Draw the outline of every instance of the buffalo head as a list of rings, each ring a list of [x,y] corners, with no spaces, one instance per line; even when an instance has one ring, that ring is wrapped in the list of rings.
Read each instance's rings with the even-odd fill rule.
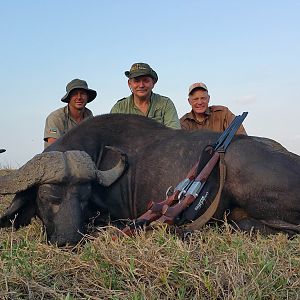
[[[86,216],[86,209],[93,195],[92,190],[92,184],[99,184],[106,187],[111,185],[120,177],[124,170],[126,165],[126,158],[124,154],[113,148],[110,150],[117,151],[120,156],[119,163],[110,170],[104,171],[99,171],[91,158],[86,152],[75,150],[63,152],[55,151],[42,153],[36,156],[19,169],[5,176],[0,177],[0,194],[16,194],[11,204],[5,213],[0,219],[0,227],[11,226],[13,220],[13,226],[17,229],[21,226],[28,225],[34,216],[38,216],[45,227],[48,241],[59,245],[74,244],[80,240],[84,231],[84,224]]]

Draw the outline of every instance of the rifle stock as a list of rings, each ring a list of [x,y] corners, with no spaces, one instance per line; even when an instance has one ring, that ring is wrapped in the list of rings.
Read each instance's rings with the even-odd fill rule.
[[[208,177],[219,160],[220,156],[219,152],[215,152],[211,158],[196,178],[193,183],[188,190],[183,200],[180,201],[176,204],[172,206],[165,205],[162,209],[162,216],[156,221],[159,222],[166,223],[170,225],[174,223],[175,218],[194,202],[197,197],[198,197],[200,192],[205,184]]]
[[[152,222],[156,220],[161,216],[162,208],[166,205],[172,205],[174,202],[179,193],[176,192],[170,196],[168,196],[166,200],[162,201],[163,202],[156,203],[152,201],[150,208],[143,214],[140,217],[133,221],[128,224],[122,231],[125,234],[129,236],[133,234],[138,228],[141,228],[148,225]]]
[[[186,193],[196,175],[196,172],[198,167],[199,161],[198,161],[187,174],[186,178],[181,181],[176,187],[172,195],[168,196],[164,201],[158,202],[151,201],[151,202],[147,211],[135,220],[129,223],[122,231],[125,234],[130,236],[139,228],[149,225],[151,222],[155,221],[162,216],[162,210],[164,206],[170,206],[177,202],[179,197],[181,193]]]

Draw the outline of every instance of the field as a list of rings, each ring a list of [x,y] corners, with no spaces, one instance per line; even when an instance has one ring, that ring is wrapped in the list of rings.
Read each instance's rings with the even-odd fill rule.
[[[110,226],[102,229],[98,228],[93,236],[85,236],[80,244],[73,248],[68,247],[60,248],[47,244],[40,220],[33,220],[31,225],[14,232],[11,228],[1,229],[0,242],[0,299],[151,299],[300,299],[300,238],[288,239],[286,235],[280,234],[266,237],[259,234],[247,234],[235,231],[226,223],[219,227],[209,226],[184,238],[177,235],[164,226],[158,227],[151,231],[141,232],[135,237],[124,237],[113,239],[117,230]],[[1,213],[11,200],[12,196],[1,197]]]

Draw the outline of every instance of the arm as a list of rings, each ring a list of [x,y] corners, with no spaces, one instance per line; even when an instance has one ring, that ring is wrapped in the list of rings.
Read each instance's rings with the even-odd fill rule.
[[[127,101],[125,100],[128,98],[121,98],[123,99],[118,100],[111,109],[110,113],[129,113],[128,108],[128,106],[126,106]]]
[[[63,120],[57,117],[55,113],[51,113],[46,119],[45,123],[44,134],[45,148],[54,142],[64,133],[58,128],[64,128],[63,124]]]
[[[174,129],[181,129],[181,127],[178,116],[177,111],[173,102],[172,102],[169,98],[166,104],[164,115],[164,125]]]
[[[110,113],[119,113],[118,103],[116,103],[111,109]]]
[[[58,139],[49,137],[46,142],[50,145],[51,144],[53,143]]]

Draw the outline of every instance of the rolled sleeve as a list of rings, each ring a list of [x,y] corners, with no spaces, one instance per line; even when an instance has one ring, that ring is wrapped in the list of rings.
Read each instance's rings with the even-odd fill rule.
[[[58,139],[63,133],[59,128],[63,127],[58,123],[61,123],[61,121],[58,121],[51,113],[46,119],[44,133],[44,141],[47,141],[48,138],[53,138]]]

